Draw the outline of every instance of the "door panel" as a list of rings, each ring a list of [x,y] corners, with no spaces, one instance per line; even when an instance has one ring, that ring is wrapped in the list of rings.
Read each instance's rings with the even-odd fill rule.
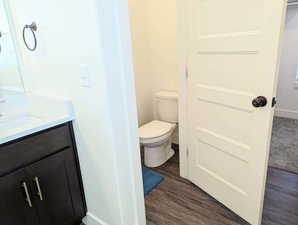
[[[193,1],[192,4],[194,10],[193,13],[193,17],[196,23],[193,23],[195,27],[198,31],[198,35],[227,34],[238,32],[244,32],[258,30],[260,29],[260,24],[259,19],[263,14],[263,9],[264,5],[263,2],[240,0],[226,0],[222,1],[212,0],[201,0],[197,1]]]
[[[71,159],[67,159],[67,151],[63,151],[34,164],[27,168],[26,169],[26,173],[28,173],[28,177],[31,177],[32,181],[33,188],[35,200],[37,207],[38,212],[40,219],[42,225],[60,225],[71,224],[76,218],[72,200],[71,191],[69,184],[69,179],[67,170],[66,165],[66,161]]]
[[[186,23],[188,30],[188,89],[189,177],[197,185],[252,224],[260,224],[265,183],[273,114],[270,101],[275,94],[277,66],[279,59],[279,44],[282,26],[283,26],[286,1],[258,0],[186,0]],[[265,96],[268,100],[266,107],[260,108],[253,107],[252,100],[258,96]]]
[[[23,170],[19,170],[3,177],[0,177],[0,195],[1,193],[0,202],[0,216],[1,224],[10,225],[38,225],[38,218],[35,209],[35,204],[33,200],[33,196],[29,185],[26,179],[25,174]],[[23,182],[26,182],[26,187],[28,191],[28,196],[25,192],[23,185],[22,187]],[[25,199],[29,196],[32,206],[30,207],[28,202]]]
[[[197,98],[201,101],[209,102],[212,103],[222,105],[226,107],[234,108],[239,110],[251,112],[253,109],[251,104],[251,100],[254,96],[250,93],[248,93],[231,89],[218,87],[209,85],[205,85],[197,84],[196,89],[197,94]]]

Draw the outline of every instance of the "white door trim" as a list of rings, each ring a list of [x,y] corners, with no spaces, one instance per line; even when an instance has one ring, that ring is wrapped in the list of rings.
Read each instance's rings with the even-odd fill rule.
[[[127,0],[110,0],[108,1],[97,1],[98,20],[103,52],[106,71],[106,82],[108,86],[108,96],[112,121],[115,150],[114,157],[116,161],[116,177],[118,185],[118,192],[114,195],[118,195],[121,220],[119,224],[124,225],[128,224],[135,225],[146,225],[144,198],[141,164],[141,159],[139,147],[138,125],[133,66],[131,39],[128,12],[128,4]],[[119,117],[120,111],[123,116]],[[93,214],[89,212],[89,217]]]
[[[185,19],[185,1],[176,0],[177,8],[177,35],[178,35],[177,39],[179,62],[178,92],[179,94],[179,143],[180,165],[180,176],[184,178],[188,179],[188,160],[187,145],[188,141],[187,136],[188,129],[187,124],[187,101],[188,97],[187,84],[187,73],[188,73],[186,65],[187,65],[187,50],[185,44],[187,40],[187,34],[188,32]]]

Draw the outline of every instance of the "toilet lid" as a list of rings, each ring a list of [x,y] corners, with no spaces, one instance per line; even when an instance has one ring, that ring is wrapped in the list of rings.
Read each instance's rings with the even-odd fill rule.
[[[174,124],[169,123],[155,120],[142,126],[139,128],[139,132],[140,138],[154,138],[159,137],[166,134],[176,127],[176,125]]]

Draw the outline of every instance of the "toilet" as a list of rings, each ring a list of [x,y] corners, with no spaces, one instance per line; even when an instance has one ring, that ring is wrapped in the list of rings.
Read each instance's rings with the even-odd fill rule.
[[[172,136],[177,126],[178,120],[178,95],[176,92],[168,91],[161,91],[157,93],[156,92],[154,101],[155,115],[156,119],[140,127],[139,130],[140,143],[144,148],[144,160],[145,166],[150,167],[157,167],[163,164],[172,157],[175,153],[171,146],[172,144]]]

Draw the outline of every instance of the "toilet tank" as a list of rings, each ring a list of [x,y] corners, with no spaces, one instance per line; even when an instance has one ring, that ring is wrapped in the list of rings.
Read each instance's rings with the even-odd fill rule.
[[[177,92],[169,91],[160,91],[155,94],[155,111],[156,119],[167,122],[174,123],[178,123],[178,94]]]

